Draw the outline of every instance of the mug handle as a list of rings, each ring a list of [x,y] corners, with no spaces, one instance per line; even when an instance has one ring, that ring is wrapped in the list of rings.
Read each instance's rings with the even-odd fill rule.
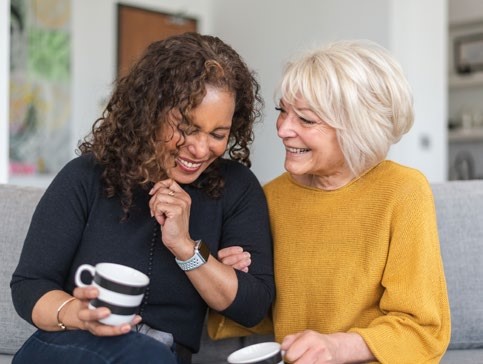
[[[92,282],[88,284],[85,284],[81,279],[81,275],[83,271],[87,271],[91,272],[92,280],[95,274],[95,267],[91,265],[87,264],[84,264],[79,266],[76,272],[75,277],[75,281],[76,285],[80,287],[84,287],[89,286]]]

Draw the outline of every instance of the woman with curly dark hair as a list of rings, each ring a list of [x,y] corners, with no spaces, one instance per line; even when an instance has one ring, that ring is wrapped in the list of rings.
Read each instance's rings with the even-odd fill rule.
[[[151,44],[126,77],[119,79],[102,117],[95,122],[91,134],[79,145],[81,155],[67,164],[48,187],[35,212],[11,286],[14,303],[19,315],[39,329],[16,354],[14,362],[97,363],[191,363],[191,353],[198,351],[207,306],[246,326],[254,326],[265,316],[274,296],[271,244],[266,203],[260,184],[250,170],[249,147],[253,139],[253,124],[260,115],[259,85],[239,55],[229,46],[216,37],[187,33]],[[105,306],[90,310],[87,303],[98,296],[98,290],[92,287],[75,287],[74,278],[77,268],[84,263],[94,265],[100,262],[110,262],[127,265],[146,274],[151,279],[138,314],[130,323],[117,326],[104,325],[98,321],[112,314]],[[216,259],[219,249],[238,259],[224,264]],[[246,254],[231,254],[242,246]]]

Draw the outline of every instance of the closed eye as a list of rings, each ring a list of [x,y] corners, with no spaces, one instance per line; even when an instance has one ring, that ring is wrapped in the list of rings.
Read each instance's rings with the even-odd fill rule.
[[[223,134],[211,133],[212,137],[218,140],[225,140],[223,139],[227,138],[228,134]]]
[[[301,117],[299,115],[299,119],[303,122],[302,123],[309,125],[317,124],[317,122],[316,121],[312,121]]]

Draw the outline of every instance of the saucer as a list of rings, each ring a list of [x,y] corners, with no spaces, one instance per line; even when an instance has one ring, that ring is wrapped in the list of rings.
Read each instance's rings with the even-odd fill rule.
[[[262,343],[254,344],[243,348],[236,351],[229,355],[227,359],[229,364],[243,364],[256,363],[265,359],[271,358],[275,355],[280,352],[280,344],[276,342],[264,342]]]

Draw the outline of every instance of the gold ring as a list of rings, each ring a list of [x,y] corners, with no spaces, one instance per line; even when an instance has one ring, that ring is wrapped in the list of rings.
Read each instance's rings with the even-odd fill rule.
[[[168,194],[170,196],[174,196],[175,195],[175,191],[171,190],[170,190]]]

